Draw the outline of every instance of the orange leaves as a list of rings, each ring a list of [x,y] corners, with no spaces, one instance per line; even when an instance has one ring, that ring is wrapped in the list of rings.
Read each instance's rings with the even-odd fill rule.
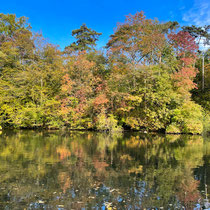
[[[68,71],[63,78],[61,90],[62,94],[61,95],[62,98],[61,111],[62,116],[67,124],[71,127],[78,128],[82,128],[83,125],[87,126],[87,123],[91,122],[92,118],[94,114],[90,114],[90,110],[98,113],[104,106],[104,105],[108,103],[108,99],[106,98],[105,91],[107,85],[105,81],[101,78],[98,72],[97,65],[94,61],[89,61],[87,55],[84,51],[83,53],[79,53],[79,55],[70,59],[66,66],[66,68]]]
[[[61,187],[64,193],[66,193],[66,191],[70,186],[72,183],[71,179],[70,178],[68,173],[66,172],[59,172],[58,179],[61,185]]]
[[[108,103],[108,99],[107,99],[105,94],[101,94],[97,96],[94,101],[94,106],[104,105],[104,104]]]
[[[72,85],[74,84],[70,78],[68,74],[65,74],[63,77],[61,91],[64,93],[70,94],[72,89]]]
[[[137,12],[136,14],[132,15],[133,14],[126,15],[126,19],[125,23],[129,24],[130,25],[134,25],[140,22],[143,22],[145,20],[146,16],[145,16],[143,11],[139,11],[141,12]]]
[[[126,56],[129,61],[136,64],[144,61],[144,62],[153,60],[152,62],[161,56],[161,53],[166,43],[166,39],[164,34],[160,23],[156,20],[146,19],[143,12],[138,12],[134,15],[130,15],[126,16],[126,19],[124,23],[118,25],[114,35],[112,35],[107,45],[107,46],[112,54],[119,53],[116,55]],[[149,59],[148,57],[149,54]]]
[[[183,67],[182,69],[177,72],[174,73],[173,76],[172,76],[175,81],[175,86],[179,88],[183,94],[183,92],[187,92],[197,87],[197,86],[193,81],[193,79],[196,77],[197,71],[198,70],[192,67]]]
[[[65,147],[59,147],[56,149],[57,153],[58,155],[59,153],[59,157],[62,161],[63,160],[65,159],[71,155],[71,152]]]
[[[80,54],[77,58],[75,62],[74,63],[74,68],[87,73],[90,72],[88,73],[92,72],[90,70],[94,68],[95,68],[95,63],[92,61],[88,61],[85,56],[85,54]]]
[[[104,171],[107,166],[108,168],[109,164],[108,164],[104,161],[98,161],[97,159],[93,162],[95,169],[96,169],[100,171]]]
[[[94,110],[98,113],[104,112],[106,110],[104,109],[108,107],[109,100],[108,100],[106,95],[103,93],[102,93],[97,96],[96,97],[93,102],[93,106]]]
[[[193,209],[194,205],[195,202],[200,198],[200,194],[198,190],[199,182],[200,181],[195,180],[191,177],[184,177],[180,186],[179,185],[179,190],[177,194],[179,199],[184,205],[187,209]]]
[[[180,59],[183,63],[184,66],[188,66],[192,65],[195,61],[195,59],[190,57],[184,57]]]

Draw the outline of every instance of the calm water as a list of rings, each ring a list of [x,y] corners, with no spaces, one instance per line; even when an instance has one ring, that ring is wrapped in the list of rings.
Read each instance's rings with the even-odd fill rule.
[[[0,209],[114,209],[201,209],[209,205],[207,201],[210,197],[210,139],[199,136],[165,136],[134,133],[129,133],[118,135],[109,135],[101,133],[87,132],[68,132],[53,131],[49,132],[27,131],[3,131],[0,135]]]

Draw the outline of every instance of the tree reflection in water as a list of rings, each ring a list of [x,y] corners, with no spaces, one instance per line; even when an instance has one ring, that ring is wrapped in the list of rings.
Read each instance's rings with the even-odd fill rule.
[[[84,132],[66,132],[52,131],[48,132],[28,131],[3,131],[0,136],[1,145],[0,148],[0,209],[32,209],[36,208],[55,209],[107,208],[108,209],[144,209],[159,208],[172,209],[185,207],[185,209],[193,209],[197,206],[198,209],[205,205],[208,206],[207,199],[209,199],[205,190],[210,188],[210,141],[199,136],[182,136],[130,133],[110,135],[104,133]]]

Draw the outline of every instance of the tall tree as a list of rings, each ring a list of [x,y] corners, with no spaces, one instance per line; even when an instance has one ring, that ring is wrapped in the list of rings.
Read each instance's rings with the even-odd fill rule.
[[[147,19],[142,11],[132,15],[127,15],[124,23],[118,24],[115,33],[111,37],[106,47],[114,54],[121,55],[127,58],[127,61],[133,64],[140,64],[144,63],[149,64],[153,64],[161,62],[162,52],[166,44],[166,39],[165,34],[170,30],[171,30],[177,26],[177,22],[171,22],[160,24],[158,20]]]
[[[190,97],[189,91],[195,88],[196,88],[196,84],[193,81],[196,76],[197,72],[197,69],[192,65],[196,62],[195,61],[197,54],[198,46],[195,41],[195,38],[191,36],[188,32],[180,31],[177,33],[172,33],[168,35],[170,42],[174,49],[179,62],[179,66],[178,71],[174,72],[173,77],[175,81],[175,86],[177,86],[180,91],[180,92],[184,93],[185,97],[188,98]]]
[[[194,25],[190,26],[183,26],[182,29],[183,31],[187,32],[193,37],[197,40],[198,46],[203,39],[203,44],[208,45],[210,44],[210,35],[209,31],[210,29],[210,25],[207,25],[203,27],[197,27]]]
[[[194,25],[190,26],[186,26],[182,27],[183,31],[187,32],[193,37],[196,39],[198,46],[200,46],[200,51],[199,52],[202,58],[202,91],[204,91],[205,83],[204,79],[205,77],[204,69],[205,63],[205,58],[204,58],[206,53],[205,50],[205,46],[209,46],[210,44],[210,35],[209,31],[210,29],[210,25],[207,25],[203,27],[197,27]]]
[[[94,49],[94,48],[96,45],[96,41],[98,41],[99,36],[103,34],[95,31],[90,28],[87,27],[86,24],[84,24],[78,29],[76,29],[72,31],[72,36],[74,36],[77,40],[78,41],[74,42],[69,46],[64,49],[67,51],[88,51]]]

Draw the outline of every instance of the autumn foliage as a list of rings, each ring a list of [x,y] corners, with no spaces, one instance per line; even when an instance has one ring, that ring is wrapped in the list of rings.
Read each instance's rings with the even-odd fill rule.
[[[106,53],[95,50],[96,42],[101,34],[89,28],[85,24],[71,33],[77,40],[62,51],[57,47],[46,42],[41,34],[33,34],[26,18],[1,14],[0,19],[0,106],[0,123],[2,127],[24,127],[29,128],[40,127],[57,129],[63,127],[74,129],[90,129],[112,131],[120,131],[124,129],[165,131],[169,127],[181,132],[186,132],[186,122],[180,122],[176,116],[183,117],[184,113],[182,109],[187,104],[197,109],[199,117],[192,114],[190,119],[193,129],[187,129],[192,133],[201,133],[202,116],[201,108],[191,100],[191,91],[197,88],[195,80],[198,71],[195,67],[198,48],[194,38],[186,31],[178,30],[178,22],[161,23],[156,19],[147,19],[143,11],[127,15],[123,23],[118,23],[114,33],[106,45]]]

